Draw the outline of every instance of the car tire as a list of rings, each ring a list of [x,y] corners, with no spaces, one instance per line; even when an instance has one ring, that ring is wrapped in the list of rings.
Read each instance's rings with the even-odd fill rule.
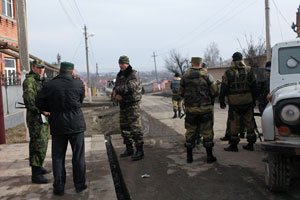
[[[277,154],[268,154],[267,161],[265,164],[265,182],[269,190],[275,192],[284,192],[288,191],[290,185],[291,179],[291,158],[288,157],[283,155]]]

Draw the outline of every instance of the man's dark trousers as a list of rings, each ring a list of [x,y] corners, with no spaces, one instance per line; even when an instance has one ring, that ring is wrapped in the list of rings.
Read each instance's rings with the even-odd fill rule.
[[[70,142],[72,150],[72,155],[73,175],[73,179],[75,188],[79,188],[86,184],[86,180],[85,173],[86,169],[85,162],[85,153],[84,136],[84,132],[75,134],[57,135],[52,135],[52,163],[54,179],[54,183],[53,185],[55,189],[64,190],[64,185],[66,181],[65,158],[66,153],[67,149],[68,141]]]

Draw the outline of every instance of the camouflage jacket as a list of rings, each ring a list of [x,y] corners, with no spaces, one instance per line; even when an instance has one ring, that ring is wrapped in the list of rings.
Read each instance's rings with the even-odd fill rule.
[[[243,61],[234,61],[230,64],[232,65],[227,69],[222,78],[221,90],[219,98],[220,102],[225,102],[225,96],[227,96],[229,105],[248,105],[253,104],[253,103],[256,99],[256,80],[255,76],[251,67],[245,65]]]
[[[124,71],[120,71],[117,75],[115,86],[115,93],[123,97],[120,103],[120,104],[127,105],[133,105],[139,103],[142,97],[142,84],[137,72],[138,71],[133,70],[131,66],[129,65]]]
[[[26,119],[29,127],[32,124],[38,123],[42,123],[41,115],[41,111],[37,108],[35,103],[35,99],[38,93],[38,92],[42,87],[44,80],[43,78],[40,78],[40,76],[31,71],[27,74],[26,73],[26,78],[23,83],[23,98],[27,111],[27,115]]]
[[[214,98],[218,95],[219,90],[216,83],[211,75],[207,73],[205,69],[198,67],[190,67],[187,71],[183,76],[180,83],[180,93],[184,100],[185,104],[185,108],[187,112],[200,113],[204,113],[211,112],[213,109]]]

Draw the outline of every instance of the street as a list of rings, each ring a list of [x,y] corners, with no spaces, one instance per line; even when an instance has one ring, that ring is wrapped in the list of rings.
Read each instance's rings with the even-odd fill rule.
[[[186,153],[184,145],[184,119],[172,119],[173,114],[171,101],[171,97],[166,97],[154,95],[144,95],[141,106],[143,113],[143,127],[145,143],[145,158],[137,162],[133,162],[128,158],[118,158],[123,177],[131,199],[220,199],[300,199],[300,193],[293,186],[289,193],[279,193],[273,194],[265,187],[264,178],[264,170],[263,153],[258,151],[250,152],[243,149],[241,145],[246,143],[246,139],[242,139],[239,145],[239,152],[227,152],[222,149],[229,144],[218,139],[224,136],[228,111],[219,109],[219,104],[215,104],[215,122],[214,126],[215,136],[215,142],[214,153],[218,160],[215,164],[207,164],[205,149],[199,144],[194,150],[194,161],[191,165],[186,163]],[[113,135],[112,142],[118,156],[124,149],[120,135]],[[149,178],[140,178],[145,174],[151,175]],[[260,126],[260,118],[256,119],[259,128]]]

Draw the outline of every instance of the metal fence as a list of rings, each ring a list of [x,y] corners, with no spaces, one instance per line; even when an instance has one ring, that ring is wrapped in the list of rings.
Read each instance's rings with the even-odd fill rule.
[[[20,74],[15,71],[9,71],[5,74],[1,74],[3,75],[0,74],[0,78],[1,85],[6,86],[22,85],[21,84],[21,78]]]

